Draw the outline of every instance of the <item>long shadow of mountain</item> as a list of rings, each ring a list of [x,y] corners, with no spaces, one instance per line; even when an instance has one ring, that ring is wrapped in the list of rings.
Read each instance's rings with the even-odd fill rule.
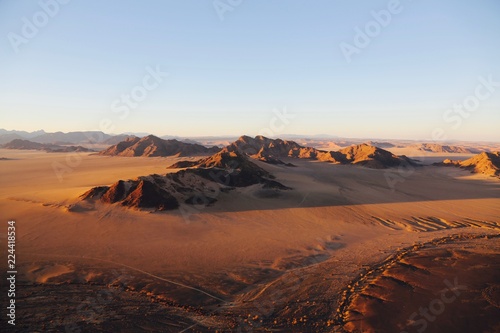
[[[421,166],[406,157],[399,157],[382,149],[366,145],[353,146],[336,152],[325,152],[301,146],[292,141],[274,140],[263,137],[244,137],[215,154],[197,161],[181,161],[170,167],[183,169],[166,175],[151,175],[132,180],[121,180],[110,186],[98,186],[81,195],[81,200],[91,203],[117,204],[134,209],[160,211],[181,209],[194,212],[203,211],[210,205],[210,211],[231,211],[264,210],[283,208],[341,206],[387,203],[492,198],[500,198],[500,183],[456,178],[446,172],[452,169],[433,166]]]

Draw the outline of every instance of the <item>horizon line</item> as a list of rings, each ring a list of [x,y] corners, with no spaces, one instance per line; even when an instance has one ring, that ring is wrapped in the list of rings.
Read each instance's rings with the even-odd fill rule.
[[[449,139],[437,140],[430,138],[410,138],[370,137],[342,136],[332,134],[321,133],[317,134],[307,134],[285,133],[278,134],[274,136],[270,136],[261,134],[252,135],[248,134],[216,134],[194,135],[163,134],[159,135],[151,132],[139,132],[106,133],[100,130],[74,130],[66,132],[60,130],[55,132],[45,131],[44,129],[40,129],[32,131],[19,129],[10,129],[0,128],[0,130],[4,130],[8,132],[25,132],[30,134],[42,131],[46,134],[64,133],[62,134],[93,132],[100,132],[104,134],[112,136],[125,135],[133,135],[139,137],[151,135],[162,138],[163,137],[167,137],[187,139],[193,138],[238,138],[242,136],[247,136],[251,137],[262,136],[273,139],[276,139],[290,137],[296,137],[293,139],[329,139],[372,140],[392,140],[409,141],[432,142],[478,142],[493,143],[500,142],[500,139],[497,140],[493,139]]]

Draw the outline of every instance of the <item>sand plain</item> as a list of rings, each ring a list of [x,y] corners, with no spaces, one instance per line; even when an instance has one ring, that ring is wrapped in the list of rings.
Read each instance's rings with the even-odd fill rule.
[[[366,271],[406,248],[428,243],[436,248],[447,244],[432,245],[433,240],[460,235],[470,235],[467,246],[474,246],[476,241],[489,251],[494,264],[498,264],[498,234],[500,227],[500,180],[489,177],[471,174],[463,170],[428,166],[402,170],[395,169],[379,170],[294,159],[295,168],[257,163],[276,176],[279,181],[294,189],[275,196],[263,192],[256,186],[221,194],[216,205],[169,212],[136,211],[117,206],[99,206],[78,212],[68,212],[68,206],[78,201],[78,196],[93,186],[113,184],[116,180],[175,171],[165,169],[179,158],[106,157],[85,153],[50,153],[26,151],[0,150],[2,174],[0,180],[0,221],[16,220],[17,230],[17,263],[21,281],[19,288],[19,331],[124,331],[204,332],[225,331],[330,332],[353,331],[384,331],[382,327],[342,312],[350,309],[362,314],[358,297],[349,297],[349,304],[342,303],[344,291]],[[486,268],[482,287],[498,288],[498,277]],[[453,323],[445,319],[433,323],[440,329],[453,328]],[[387,313],[388,309],[366,305],[366,313]],[[67,167],[61,182],[53,168],[54,164]],[[391,323],[392,327],[405,328],[406,323]],[[5,239],[5,231],[0,229],[2,245]],[[422,296],[422,303],[433,300]],[[49,322],[40,318],[48,316],[53,319]],[[497,327],[494,322],[484,330]]]

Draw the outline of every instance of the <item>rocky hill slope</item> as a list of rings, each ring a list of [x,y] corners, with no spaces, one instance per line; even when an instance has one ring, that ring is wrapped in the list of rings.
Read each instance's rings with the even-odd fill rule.
[[[473,173],[477,173],[500,178],[500,152],[483,152],[474,156],[469,159],[461,161],[455,161],[447,159],[440,163],[436,163],[435,165],[442,166],[453,166],[463,168],[469,170]]]
[[[117,156],[134,157],[138,156],[153,157],[178,156],[210,155],[220,150],[220,148],[214,146],[209,148],[202,145],[183,142],[174,139],[166,140],[151,135],[141,138],[135,137],[130,137],[100,152],[99,155]]]

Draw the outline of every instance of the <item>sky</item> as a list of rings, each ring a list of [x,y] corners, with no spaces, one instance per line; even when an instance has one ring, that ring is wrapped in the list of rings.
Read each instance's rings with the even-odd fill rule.
[[[216,135],[264,134],[275,138],[285,134],[325,134],[344,137],[416,139],[441,141],[446,139],[500,141],[500,2],[496,0],[459,1],[403,0],[378,1],[318,0],[214,0],[150,1],[44,0],[34,1],[0,0],[0,128],[32,131],[40,129],[51,131],[101,130],[108,133],[138,132],[189,137]]]

